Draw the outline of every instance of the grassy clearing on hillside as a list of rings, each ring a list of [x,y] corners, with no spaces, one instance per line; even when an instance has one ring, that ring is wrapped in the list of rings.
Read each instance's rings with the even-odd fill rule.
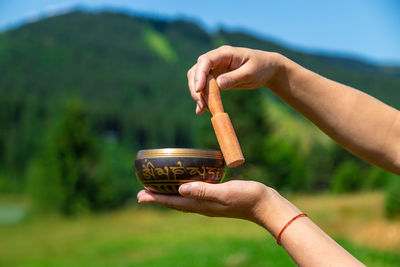
[[[148,45],[152,48],[155,53],[168,62],[176,62],[178,57],[172,46],[164,35],[158,33],[150,28],[147,28],[144,33],[143,36]]]
[[[0,226],[0,235],[3,242],[0,242],[0,266],[296,266],[283,249],[277,246],[273,238],[262,228],[252,223],[240,220],[207,217],[158,209],[149,209],[147,205],[104,214],[68,219],[57,217],[46,217],[29,220],[21,224],[12,226]],[[330,223],[336,225],[332,221],[344,211],[340,208],[332,210],[328,217],[333,220],[320,216],[320,206],[325,205],[330,209],[333,205],[356,201],[346,196],[319,196],[315,197],[297,197],[293,199],[310,214],[312,218],[330,232],[335,232],[337,228],[327,229]],[[356,245],[345,240],[339,242],[354,255],[369,266],[394,266],[400,264],[400,255],[388,252],[381,252]],[[356,210],[350,212],[353,218],[365,212],[358,209],[361,205],[355,204]],[[366,199],[374,199],[368,193]],[[360,194],[359,202],[365,197]]]
[[[274,135],[280,137],[284,136],[286,141],[290,143],[296,144],[301,151],[306,154],[310,153],[311,148],[314,143],[317,143],[328,147],[333,145],[333,140],[324,133],[309,121],[305,119],[299,114],[295,116],[291,113],[289,107],[274,100],[270,97],[266,97],[264,100],[266,113],[274,126]]]

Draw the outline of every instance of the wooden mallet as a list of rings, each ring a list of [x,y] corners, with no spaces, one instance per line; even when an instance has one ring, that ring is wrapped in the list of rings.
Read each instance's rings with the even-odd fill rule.
[[[211,75],[207,76],[207,83],[205,88],[202,92],[202,95],[212,115],[211,121],[218,141],[220,147],[224,157],[227,167],[235,167],[243,164],[245,160],[238,140],[230,119],[228,114],[224,112],[224,111],[220,95],[220,89],[217,83],[215,78]]]

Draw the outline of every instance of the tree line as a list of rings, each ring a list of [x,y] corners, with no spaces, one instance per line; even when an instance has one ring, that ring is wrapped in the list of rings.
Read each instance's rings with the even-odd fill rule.
[[[40,211],[57,210],[67,215],[90,210],[95,211],[114,208],[130,201],[141,187],[134,176],[133,163],[137,150],[146,148],[177,147],[219,148],[211,126],[209,113],[199,116],[194,115],[194,106],[187,89],[186,72],[200,54],[223,44],[248,47],[279,52],[307,67],[324,75],[376,95],[393,106],[398,105],[396,87],[400,86],[400,79],[395,72],[352,60],[311,55],[289,50],[278,45],[244,33],[227,32],[223,30],[209,34],[193,23],[185,21],[167,21],[109,13],[90,13],[74,12],[49,18],[0,34],[0,67],[2,74],[0,81],[0,192],[28,193]],[[396,197],[400,192],[397,177],[361,161],[336,145],[326,145],[316,142],[309,143],[308,152],[298,149],[302,141],[288,142],[285,136],[278,135],[270,114],[265,108],[265,100],[279,101],[262,89],[251,91],[230,91],[223,94],[224,105],[231,117],[246,157],[246,165],[229,170],[225,179],[248,179],[257,180],[283,191],[331,191],[336,193],[363,190],[387,190],[387,214],[398,214],[400,205]],[[287,118],[298,115],[288,109]]]

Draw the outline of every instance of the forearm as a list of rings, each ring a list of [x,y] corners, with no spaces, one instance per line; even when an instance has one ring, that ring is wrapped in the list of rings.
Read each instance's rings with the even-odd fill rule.
[[[346,251],[325,233],[307,217],[300,217],[291,223],[284,231],[281,236],[280,241],[286,251],[299,266],[362,266],[364,265]],[[266,228],[275,238],[289,220],[302,212],[280,195],[274,189],[268,189],[268,195],[262,203],[258,206],[256,223]]]
[[[370,162],[400,175],[399,153],[400,149],[400,127],[399,112],[395,109],[360,91],[322,77],[302,67],[286,58],[281,57],[282,64],[274,78],[266,84],[276,95],[310,120],[338,143],[360,157]]]

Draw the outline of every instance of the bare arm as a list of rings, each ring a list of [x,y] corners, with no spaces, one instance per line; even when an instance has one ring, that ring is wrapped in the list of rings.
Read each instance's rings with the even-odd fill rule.
[[[249,89],[266,86],[280,98],[310,120],[343,147],[360,157],[393,173],[400,174],[400,126],[399,111],[362,92],[348,86],[327,79],[308,70],[279,54],[256,50],[224,46],[200,56],[198,61],[188,73],[189,86],[192,96],[197,103],[197,113],[203,112],[205,104],[198,93],[205,87],[205,77],[213,70],[226,72],[216,78],[219,85],[223,91],[230,88],[243,89]]]
[[[202,113],[206,107],[200,93],[206,83],[206,77],[211,72],[224,73],[218,76],[217,81],[221,89],[252,89],[261,86],[268,87],[279,97],[309,119],[344,147],[363,158],[396,173],[400,173],[400,164],[398,157],[399,146],[397,140],[400,133],[400,126],[398,120],[398,111],[357,90],[322,77],[300,66],[279,54],[243,48],[235,48],[225,46],[202,55],[197,62],[188,72],[188,82],[191,94],[196,103],[196,113]],[[301,212],[292,204],[271,188],[256,182],[244,181],[233,181],[216,185],[197,182],[182,185],[180,189],[181,196],[162,195],[143,190],[137,195],[140,203],[155,203],[178,210],[203,214],[209,216],[235,217],[252,221],[267,229],[275,238],[286,223]],[[325,233],[307,217],[302,217],[295,220],[283,233],[280,240],[283,247],[299,266],[364,266]]]
[[[182,211],[199,213],[209,216],[215,216],[239,218],[255,222],[266,229],[275,237],[289,220],[302,212],[274,190],[258,182],[236,180],[220,184],[209,184],[198,182],[183,185],[180,189],[181,196],[162,195],[143,190],[138,195],[138,202],[143,203],[156,203],[164,206]],[[297,219],[285,229],[280,240],[283,247],[295,262],[300,266],[365,266],[345,250],[326,234],[306,216]]]
[[[280,98],[310,120],[338,143],[361,158],[395,173],[400,175],[400,161],[399,156],[400,146],[400,128],[399,111],[360,91],[350,87],[330,80],[316,74],[283,57],[281,68],[276,76],[265,84]]]

